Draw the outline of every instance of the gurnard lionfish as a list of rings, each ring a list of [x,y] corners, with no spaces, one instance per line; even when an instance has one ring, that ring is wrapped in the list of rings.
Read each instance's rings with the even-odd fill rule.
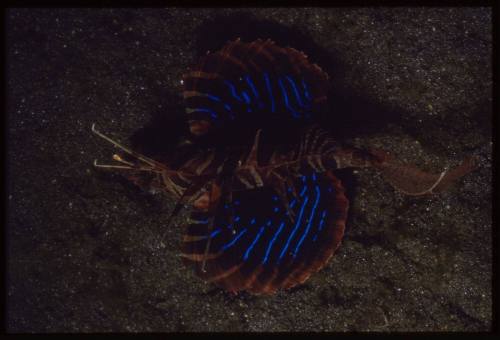
[[[247,44],[239,39],[228,43],[219,51],[206,54],[196,66],[183,76],[185,109],[191,135],[191,147],[175,159],[152,159],[119,144],[92,127],[93,132],[118,147],[125,154],[112,156],[120,165],[103,165],[95,163],[95,167],[120,171],[124,176],[143,188],[166,192],[178,201],[166,224],[184,207],[192,210],[183,235],[180,256],[205,281],[212,282],[230,292],[246,291],[256,294],[269,294],[301,284],[327,264],[342,240],[349,204],[342,183],[335,175],[336,169],[370,167],[378,170],[392,186],[408,195],[420,195],[438,193],[475,167],[473,158],[469,158],[456,168],[437,174],[426,173],[412,166],[399,164],[391,155],[379,150],[368,150],[342,145],[314,120],[325,108],[329,86],[328,75],[318,66],[310,62],[305,54],[289,47],[280,47],[270,40],[257,40]],[[251,140],[246,145],[231,145],[230,141],[211,149],[197,148],[197,141],[206,136],[238,131],[252,131]],[[284,142],[271,142],[276,134],[292,136]],[[280,121],[279,128],[266,129],[266,121]]]

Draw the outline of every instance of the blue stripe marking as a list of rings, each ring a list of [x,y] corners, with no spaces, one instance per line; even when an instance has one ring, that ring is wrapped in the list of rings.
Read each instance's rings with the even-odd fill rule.
[[[257,219],[253,218],[250,223],[253,225],[254,223],[255,225],[256,220]]]
[[[327,214],[326,210],[322,212],[320,224],[318,230],[319,232],[322,228],[322,227],[324,221],[325,216],[326,218],[326,212]]]
[[[302,107],[306,107],[305,106],[301,99],[298,91],[296,85],[295,81],[289,76],[286,76],[286,78],[291,85],[294,91],[295,95],[297,99],[298,104]]]
[[[221,229],[218,229],[214,231],[208,236],[204,236],[203,239],[205,239],[209,237],[212,238],[221,232]]]
[[[213,100],[217,102],[222,102],[222,100],[218,97],[210,94],[206,94],[206,95],[208,98]]]
[[[212,117],[212,118],[217,119],[218,117],[217,113],[210,109],[204,108],[193,108],[193,111],[206,112],[210,113]]]
[[[320,198],[320,190],[318,186],[315,187],[316,191],[316,199],[309,217],[309,221],[304,233],[298,243],[294,251],[294,253],[293,257],[296,257],[297,253],[301,246],[310,229],[313,219],[314,219],[315,211],[319,202]]]
[[[312,177],[313,181],[316,181],[317,179],[316,174],[317,173],[313,172]]]
[[[307,84],[303,78],[302,81],[302,85],[304,90],[304,94],[306,98],[310,101],[312,99],[308,90],[308,88]]]
[[[235,217],[234,221],[237,222],[240,220],[240,216],[236,216],[238,217]]]
[[[235,118],[235,117],[234,113],[233,113],[230,105],[226,103],[224,103],[224,107],[226,111],[230,114],[230,119],[234,120]]]
[[[313,241],[316,241],[317,237],[323,226],[325,217],[326,215],[326,210],[322,212],[321,218],[318,229],[313,239]]]
[[[266,84],[267,89],[269,93],[269,96],[271,100],[271,110],[273,114],[275,111],[275,106],[274,97],[272,93],[271,86],[268,74],[266,73],[264,73],[264,77]]]
[[[281,79],[278,79],[278,83],[281,89],[285,103],[285,105],[291,112],[294,118],[298,118],[301,116],[289,105],[288,96],[286,90]]]
[[[224,251],[226,250],[235,244],[241,236],[247,232],[247,230],[246,228],[242,230],[232,241],[225,245],[221,248],[223,252]]]
[[[300,197],[303,197],[306,191],[307,187],[305,186],[304,185],[303,189],[300,194]]]
[[[228,80],[224,80],[224,82],[228,87],[229,85],[232,96],[238,100],[238,101],[242,101],[244,100],[237,95],[235,86],[229,81]]]
[[[308,201],[308,197],[307,195],[304,201],[299,214],[299,218],[298,218],[295,226],[286,243],[280,254],[278,261],[278,264],[280,260],[281,260],[285,253],[288,247],[291,240],[295,234],[300,224],[304,210],[305,207]]]
[[[259,108],[262,108],[263,106],[263,105],[258,95],[258,93],[255,87],[253,82],[249,76],[246,76],[245,78],[247,83],[250,87],[253,93],[259,104]]]
[[[261,236],[265,228],[265,226],[262,226],[260,229],[260,230],[256,237],[253,241],[249,248],[247,250],[244,256],[244,261],[248,260],[249,254],[250,256],[251,251]]]
[[[274,212],[278,212],[279,210],[278,206],[277,208],[276,206],[274,209]]]
[[[290,203],[289,207],[290,205],[290,208],[293,208],[294,204],[295,206],[296,200],[297,199],[293,199]]]
[[[243,96],[246,103],[248,106],[250,103],[250,99],[248,95],[244,90],[242,93],[242,97]]]
[[[277,231],[274,235],[267,248],[265,256],[262,262],[262,264],[265,264],[267,261],[272,248],[272,246],[280,233],[285,225],[284,221],[283,223],[282,221],[281,223],[278,230]]]
[[[303,183],[304,182],[305,183],[306,182],[306,178],[307,178],[304,174],[301,178]]]

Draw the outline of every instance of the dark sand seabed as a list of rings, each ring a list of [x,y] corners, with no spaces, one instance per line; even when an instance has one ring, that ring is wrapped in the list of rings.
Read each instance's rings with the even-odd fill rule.
[[[491,174],[491,45],[491,10],[487,8],[406,8],[194,9],[12,9],[7,12],[8,123],[7,328],[9,332],[291,331],[489,331],[492,323]],[[177,254],[186,214],[179,217],[165,230],[163,225],[174,203],[166,196],[145,194],[118,177],[94,170],[93,159],[108,160],[114,150],[89,132],[92,123],[124,143],[136,129],[147,124],[152,115],[182,112],[180,76],[200,55],[239,35],[245,38],[272,37],[279,43],[302,49],[330,75],[337,96],[332,99],[339,118],[339,136],[351,144],[381,148],[435,173],[473,153],[480,158],[480,168],[437,197],[408,197],[394,191],[377,173],[368,169],[350,173],[351,208],[348,227],[341,248],[327,266],[300,287],[268,297],[243,294],[235,297],[199,280],[181,264]],[[166,232],[163,243],[158,237]]]

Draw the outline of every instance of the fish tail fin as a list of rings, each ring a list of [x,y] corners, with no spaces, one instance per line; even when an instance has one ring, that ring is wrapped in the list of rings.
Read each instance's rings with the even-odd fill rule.
[[[381,172],[385,180],[389,182],[396,189],[408,195],[414,196],[439,193],[445,190],[462,177],[477,168],[477,161],[476,157],[468,157],[459,165],[451,169],[445,170],[439,174],[434,174],[423,171],[412,165],[402,165],[394,161],[390,155],[382,155],[379,150],[375,152],[383,157],[383,161],[376,165]]]

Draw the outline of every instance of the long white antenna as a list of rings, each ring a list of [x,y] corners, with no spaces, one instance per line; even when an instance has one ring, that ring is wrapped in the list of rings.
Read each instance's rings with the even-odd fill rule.
[[[151,159],[132,150],[131,150],[117,142],[95,129],[95,123],[93,123],[91,129],[91,131],[100,137],[104,139],[120,149],[136,158],[153,167],[154,168],[164,168],[164,165],[155,161],[155,160]],[[119,160],[114,157],[114,159],[119,161],[121,160]]]

